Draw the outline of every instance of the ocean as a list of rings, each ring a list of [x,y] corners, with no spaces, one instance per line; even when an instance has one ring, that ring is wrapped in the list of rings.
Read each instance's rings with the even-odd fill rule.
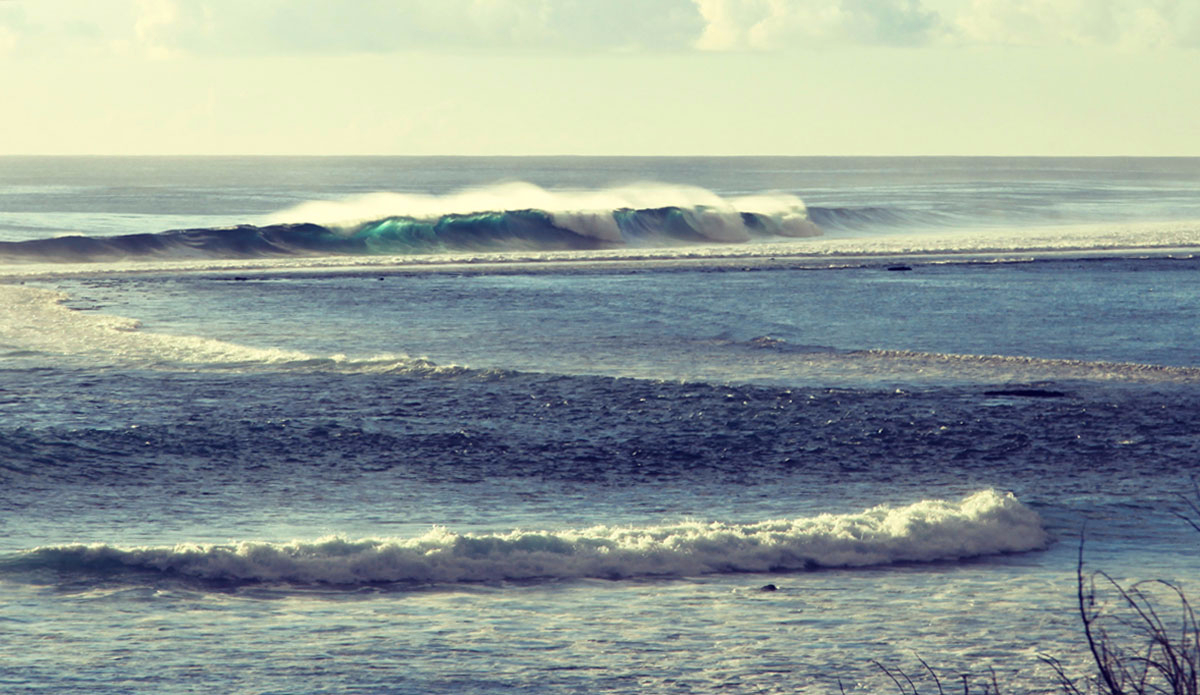
[[[1079,615],[1076,569],[1102,570],[1124,585],[1161,577],[1195,593],[1200,537],[1183,521],[1200,462],[1200,158],[0,157],[0,693],[896,693],[890,670],[936,692],[925,662],[952,688],[998,683],[1005,694],[1060,692],[1047,656],[1081,679],[1091,673]],[[1119,615],[1112,592],[1097,599]]]

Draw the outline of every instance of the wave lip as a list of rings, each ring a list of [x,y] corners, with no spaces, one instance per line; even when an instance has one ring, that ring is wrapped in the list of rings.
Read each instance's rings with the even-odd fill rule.
[[[554,531],[514,531],[496,534],[459,534],[438,526],[421,537],[402,539],[351,539],[336,537],[286,543],[252,542],[126,548],[108,544],[52,546],[31,550],[6,563],[10,569],[49,570],[72,574],[146,572],[187,579],[224,582],[267,582],[353,586],[384,583],[443,584],[465,582],[591,578],[611,579],[858,567],[951,560],[1042,549],[1049,541],[1038,514],[1009,494],[985,489],[960,501],[926,500],[905,506],[882,505],[861,512],[742,524],[697,521],[650,527],[597,526],[585,529]]]
[[[15,242],[0,242],[0,257],[23,261],[87,262],[129,259],[262,258],[297,256],[396,255],[475,251],[585,251],[615,248],[740,243],[753,239],[816,236],[821,230],[809,220],[803,201],[788,194],[768,194],[727,199],[705,189],[649,183],[622,189],[550,192],[531,184],[513,183],[443,196],[375,194],[334,202],[313,202],[277,214],[267,224],[172,230],[157,233],[108,236],[70,236]]]

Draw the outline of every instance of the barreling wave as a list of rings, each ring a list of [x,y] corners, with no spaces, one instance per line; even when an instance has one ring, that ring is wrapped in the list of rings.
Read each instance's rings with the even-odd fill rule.
[[[1049,540],[1038,514],[1009,494],[986,489],[959,501],[927,500],[906,506],[878,506],[862,512],[742,524],[700,521],[648,527],[597,527],[558,531],[514,531],[496,534],[459,534],[439,527],[417,538],[352,540],[339,537],[284,543],[250,542],[129,548],[106,544],[43,547],[12,556],[0,563],[6,573],[48,570],[69,574],[151,573],[172,578],[222,582],[268,582],[349,586],[385,583],[442,584],[446,583],[585,578],[620,579],[624,578],[883,566],[898,563],[943,561],[1041,549]]]
[[[559,251],[745,242],[751,240],[818,236],[821,230],[809,220],[803,201],[791,195],[776,194],[727,199],[702,189],[656,184],[594,192],[550,192],[528,184],[506,184],[447,196],[376,194],[335,202],[314,202],[277,214],[266,224],[244,224],[230,227],[172,230],[159,233],[110,236],[70,236],[14,242],[0,242],[0,258],[42,262],[79,262],[136,259],[251,258],[288,256],[395,255],[493,251]]]

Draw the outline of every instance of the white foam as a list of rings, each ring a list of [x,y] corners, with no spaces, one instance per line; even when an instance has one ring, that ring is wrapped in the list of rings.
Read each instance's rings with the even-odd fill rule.
[[[881,235],[814,239],[805,242],[806,252],[824,255],[895,255],[918,254],[1006,254],[1039,252],[1172,249],[1200,246],[1200,220],[1056,225],[959,229],[955,228]]]
[[[1200,382],[1200,368],[1127,362],[1095,361],[1010,355],[984,355],[897,350],[874,349],[827,355],[830,361],[856,365],[863,370],[873,370],[887,374],[902,373],[932,375],[938,373],[963,381],[993,381],[1088,380],[1123,382]]]
[[[70,298],[61,292],[25,286],[0,285],[0,348],[16,352],[31,352],[87,359],[90,365],[103,364],[150,367],[252,368],[257,367],[326,370],[346,372],[423,372],[462,371],[461,367],[436,365],[429,361],[404,355],[387,354],[355,359],[342,355],[316,355],[294,350],[255,347],[198,336],[163,334],[143,331],[140,322],[134,319],[91,311],[74,310],[63,304]]]
[[[350,229],[363,223],[393,217],[436,219],[445,215],[522,210],[538,210],[547,213],[557,226],[609,242],[620,242],[622,235],[612,213],[617,210],[677,207],[685,211],[693,228],[715,242],[741,242],[750,238],[741,218],[742,211],[778,217],[778,233],[787,236],[812,236],[820,233],[808,220],[804,203],[797,196],[782,193],[726,198],[700,187],[652,182],[645,182],[596,190],[548,190],[527,182],[509,182],[467,189],[446,195],[408,194],[381,192],[353,196],[338,200],[308,202],[268,216],[265,223],[313,223],[333,228]]]
[[[554,531],[513,531],[495,534],[459,534],[438,526],[421,537],[353,540],[339,537],[286,543],[250,542],[126,548],[105,544],[44,547],[26,553],[25,564],[87,570],[134,569],[208,580],[260,581],[349,585],[383,582],[442,583],[557,578],[620,578],[650,576],[691,576],[715,573],[798,570],[818,567],[845,568],[949,560],[1040,549],[1049,542],[1039,515],[1009,494],[986,489],[959,501],[925,500],[906,506],[879,506],[860,512],[741,524],[697,521],[649,527],[597,526],[585,529]]]

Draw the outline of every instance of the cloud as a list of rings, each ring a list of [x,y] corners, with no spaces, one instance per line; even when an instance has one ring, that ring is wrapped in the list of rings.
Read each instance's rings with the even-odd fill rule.
[[[137,42],[151,58],[166,58],[174,56],[174,50],[170,43],[164,40],[164,30],[168,31],[179,22],[181,15],[180,7],[172,0],[137,0],[138,13],[133,29]]]
[[[1114,46],[1134,50],[1171,47],[1200,47],[1200,3],[1195,0],[969,0],[937,2],[941,12],[926,8],[920,0],[694,0],[706,24],[694,45],[703,50],[784,50],[795,47],[837,45],[882,45],[909,46],[933,44],[1035,46]]]
[[[19,36],[15,31],[2,23],[0,23],[0,55],[4,55],[15,52],[18,44]]]
[[[32,28],[25,14],[20,6],[0,2],[0,56],[17,52],[24,37],[32,33]]]
[[[862,44],[905,45],[927,42],[940,25],[937,14],[923,8],[919,0],[358,0],[352,3],[329,0],[190,0],[138,0],[141,13],[137,23],[136,38],[153,56],[176,50],[200,54],[389,52],[415,49],[463,52],[566,50],[577,52],[613,51],[776,50],[835,42]]]
[[[415,49],[438,49],[459,51],[528,50],[567,48],[578,50],[670,50],[686,48],[703,26],[691,0],[413,0],[357,0],[348,3],[331,0],[209,0],[205,2],[170,0],[140,0],[144,7],[137,34],[143,44],[160,48],[170,47],[199,54],[388,52]]]
[[[353,0],[115,0],[0,0],[0,55],[50,55],[66,49],[108,51],[159,59],[184,55],[223,56],[422,52],[565,54],[619,52],[757,51],[780,52],[837,46],[1007,45],[1012,46],[1116,46],[1133,50],[1200,46],[1200,3],[1196,0]]]
[[[907,45],[926,43],[937,33],[940,23],[938,15],[923,8],[919,0],[694,0],[707,25],[695,44],[699,48],[707,50],[749,49],[772,50],[832,43]]]
[[[1080,45],[1117,46],[1133,49],[1179,46],[1196,47],[1200,41],[1200,4],[1192,0],[972,0],[971,4],[955,18],[954,29],[959,41],[972,44],[997,44],[1035,46]]]

